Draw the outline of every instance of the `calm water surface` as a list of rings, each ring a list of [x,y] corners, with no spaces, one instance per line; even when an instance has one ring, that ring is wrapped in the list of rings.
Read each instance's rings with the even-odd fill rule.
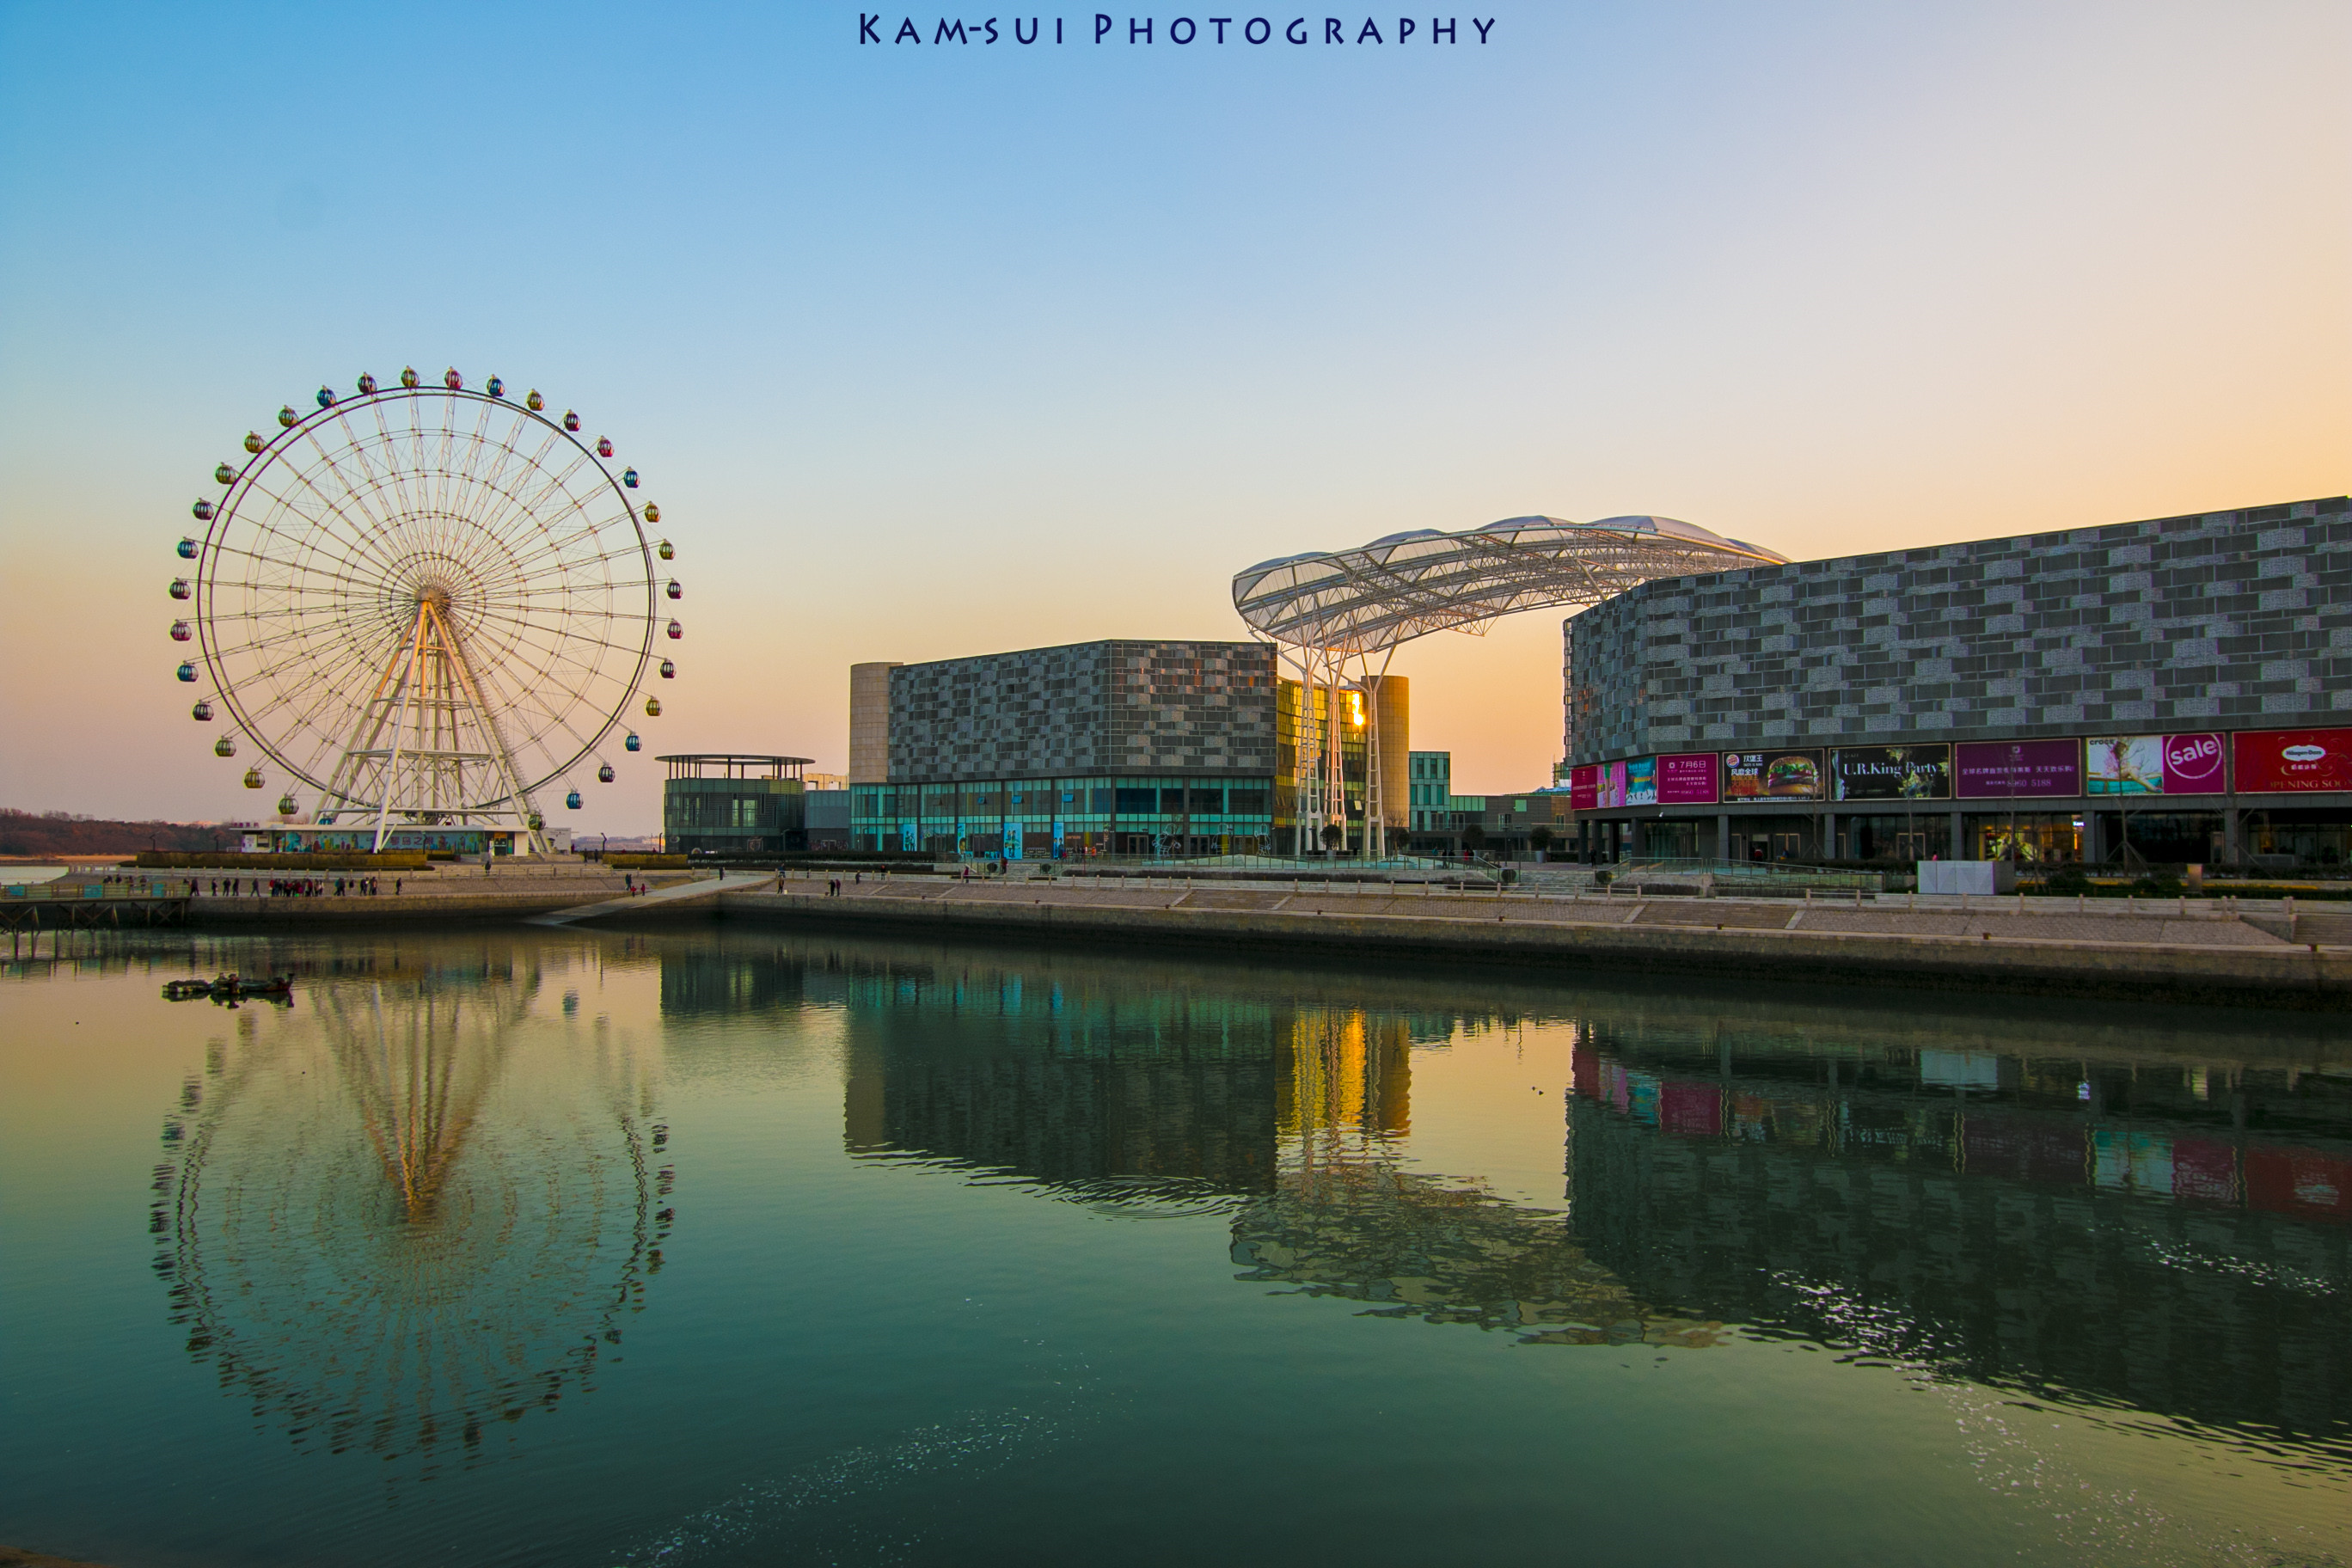
[[[118,1564],[1142,1562],[2342,1563],[2352,1560],[2352,1057],[2340,1020],[1795,991],[1761,994],[865,942],[719,927],[667,934],[472,932],[317,939],[115,938],[4,972],[0,1031],[0,1541]],[[292,1008],[161,1000],[163,980],[226,968],[298,972]]]

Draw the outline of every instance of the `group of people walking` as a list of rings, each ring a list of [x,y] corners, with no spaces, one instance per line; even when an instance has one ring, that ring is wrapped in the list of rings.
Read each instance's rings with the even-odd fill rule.
[[[271,879],[266,883],[267,895],[274,898],[299,898],[336,896],[375,896],[383,892],[382,879],[374,877]],[[257,878],[215,878],[208,880],[208,895],[217,897],[264,896],[265,881]],[[401,893],[404,879],[395,878],[392,890],[394,897]]]

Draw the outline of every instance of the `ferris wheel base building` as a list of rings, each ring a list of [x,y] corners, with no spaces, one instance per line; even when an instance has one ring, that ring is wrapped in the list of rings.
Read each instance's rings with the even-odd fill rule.
[[[2352,510],[2336,498],[1654,581],[1607,600],[1565,623],[1569,835],[1581,858],[1642,858],[2116,860],[2129,851],[2150,861],[2327,866],[2352,861]]]

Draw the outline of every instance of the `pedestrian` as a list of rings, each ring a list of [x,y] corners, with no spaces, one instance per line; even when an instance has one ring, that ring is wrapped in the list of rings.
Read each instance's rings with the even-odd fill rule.
[[[403,879],[395,879],[395,896],[399,895],[403,885]]]

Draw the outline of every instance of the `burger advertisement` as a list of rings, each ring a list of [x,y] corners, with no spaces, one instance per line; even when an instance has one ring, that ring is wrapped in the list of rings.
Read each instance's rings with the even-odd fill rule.
[[[2240,793],[2295,793],[2352,791],[2352,729],[2240,731],[2233,735],[2237,788]]]
[[[1822,752],[1816,751],[1773,751],[1722,753],[1724,800],[1780,799],[1818,800],[1823,797]]]

